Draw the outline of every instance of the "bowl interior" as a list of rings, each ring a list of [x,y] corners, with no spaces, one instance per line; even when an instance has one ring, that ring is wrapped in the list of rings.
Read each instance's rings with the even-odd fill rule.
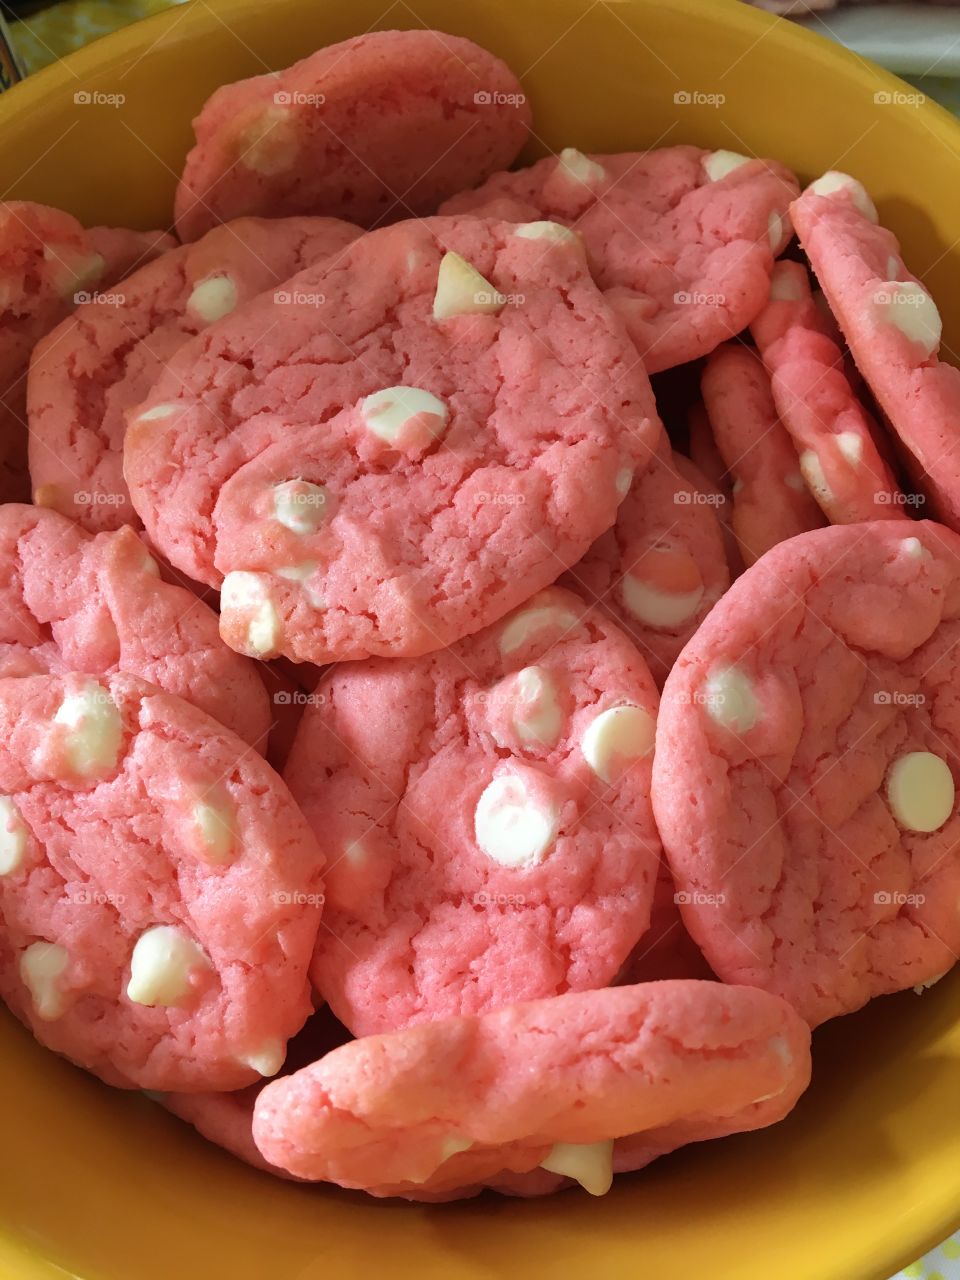
[[[0,1096],[5,1097],[0,1205],[0,1271],[13,1279],[70,1275],[86,1280],[264,1280],[322,1280],[333,1266],[349,1277],[387,1269],[396,1278],[587,1275],[595,1277],[707,1275],[725,1280],[882,1280],[960,1223],[959,973],[930,992],[888,999],[817,1034],[815,1084],[790,1119],[778,1128],[681,1153],[619,1183],[602,1201],[574,1192],[543,1202],[479,1201],[433,1209],[368,1201],[354,1194],[278,1183],[212,1149],[144,1097],[113,1092],[42,1050],[7,1015],[0,1015]],[[168,227],[176,176],[190,140],[190,118],[217,84],[282,66],[320,46],[375,27],[434,26],[466,35],[504,56],[522,77],[537,119],[531,156],[569,145],[602,152],[684,142],[777,156],[807,178],[834,166],[860,176],[942,306],[947,345],[960,339],[960,127],[936,107],[896,101],[907,88],[854,56],[739,4],[702,0],[418,0],[416,13],[401,0],[385,10],[379,0],[219,0],[199,0],[97,43],[0,98],[0,166],[6,196],[61,205],[88,222]],[[76,102],[75,93],[123,95],[117,105]]]

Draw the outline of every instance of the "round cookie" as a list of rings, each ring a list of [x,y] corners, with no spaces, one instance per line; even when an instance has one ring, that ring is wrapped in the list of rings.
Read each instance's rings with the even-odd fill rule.
[[[734,584],[681,655],[664,687],[654,768],[654,807],[687,927],[720,979],[763,987],[789,999],[812,1025],[858,1008],[874,997],[929,982],[953,966],[960,944],[960,818],[954,811],[952,774],[960,736],[955,690],[960,636],[960,538],[933,522],[884,521],[816,530],[776,546]]]
[[[445,197],[484,180],[489,174],[512,163],[527,137],[531,116],[520,84],[504,62],[465,38],[429,30],[371,32],[321,50],[285,70],[229,84],[214,91],[193,123],[197,143],[188,155],[175,200],[176,227],[182,239],[193,240],[219,222],[245,215],[327,214],[369,226],[434,212]]]
[[[793,442],[779,418],[770,387],[770,377],[756,353],[742,345],[730,343],[711,354],[701,377],[701,390],[716,444],[733,479],[733,527],[745,565],[749,566],[773,546],[800,533],[822,526],[825,519],[805,483]]]
[[[283,1061],[285,1045],[311,1012],[307,969],[319,922],[322,855],[282,780],[241,740],[194,707],[130,676],[114,675],[104,680],[73,674],[0,680],[0,790],[5,818],[0,876],[0,995],[40,1041],[114,1085],[164,1090],[231,1090],[275,1072]]]
[[[731,582],[716,500],[683,477],[672,453],[665,451],[632,485],[618,511],[616,524],[592,546],[585,557],[563,579],[573,590],[582,590],[590,600],[596,600],[634,640],[660,686],[684,645]]]
[[[16,503],[0,507],[0,677],[77,671],[102,678],[120,671],[140,677],[192,703],[262,751],[274,715],[257,667],[219,641],[217,614],[190,592],[160,579],[157,565],[135,533],[128,528],[94,537],[55,512]]]
[[[648,923],[660,851],[648,798],[658,694],[642,658],[619,629],[572,594],[553,587],[498,624],[442,652],[415,660],[377,660],[340,666],[322,681],[305,713],[283,776],[308,820],[331,851],[326,912],[310,974],[337,1017],[359,1036],[446,1015],[481,1012],[510,1002],[603,985],[612,980]]]
[[[960,405],[960,371],[939,358],[942,323],[936,305],[923,285],[903,264],[898,241],[891,232],[877,225],[877,212],[862,185],[848,175],[830,172],[812,184],[794,204],[798,234],[857,366],[905,450],[907,464],[919,489],[930,501],[933,513],[954,529],[960,529],[960,451],[956,429]]]
[[[139,523],[122,475],[122,448],[126,411],[142,401],[173,354],[194,335],[257,294],[342,248],[362,232],[334,219],[295,218],[272,221],[248,218],[216,228],[196,243],[173,250],[124,279],[121,289],[94,296],[38,343],[32,358],[28,382],[31,472],[37,504],[61,511],[94,532]]]
[[[787,210],[798,189],[794,175],[775,161],[752,160],[728,151],[709,152],[688,145],[643,152],[587,156],[571,148],[519,171],[498,173],[477,190],[455,196],[440,208],[442,213],[508,218],[518,221],[549,219],[574,228],[583,238],[597,283],[624,323],[651,374],[703,356],[747,326],[766,301],[774,258],[792,237]]]
[[[307,269],[285,284],[284,291],[247,304],[181,348],[128,426],[124,474],[151,539],[171,562],[194,578],[221,587],[221,635],[241,652],[319,663],[374,655],[409,656],[435,650],[496,620],[576,562],[616,517],[625,472],[646,467],[663,434],[648,380],[625,334],[589,276],[579,240],[503,223],[466,218],[409,222],[366,235],[343,250],[334,264]]]
[[[477,1017],[450,1018],[344,1045],[316,1063],[261,1090],[254,1109],[254,1139],[265,1158],[301,1178],[329,1181],[382,1196],[443,1199],[475,1194],[485,1185],[520,1194],[542,1194],[575,1179],[595,1196],[609,1190],[614,1170],[639,1167],[670,1130],[685,1126],[687,1139],[774,1123],[790,1111],[810,1079],[809,1031],[786,1003],[759,991],[707,982],[679,981],[574,993],[508,1007]]]
[[[108,228],[85,229],[70,214],[42,205],[21,201],[0,202],[0,452],[8,452],[16,443],[26,441],[26,377],[32,347],[90,294],[119,280],[135,265],[147,261],[176,244],[172,237],[159,232],[137,232]]]
[[[859,400],[845,372],[843,354],[828,332],[826,323],[813,298],[807,271],[801,263],[782,261],[774,265],[769,302],[750,328],[771,379],[771,391],[778,415],[799,453],[799,465],[809,490],[831,523],[850,523],[903,516],[906,501],[874,442],[880,430]]]

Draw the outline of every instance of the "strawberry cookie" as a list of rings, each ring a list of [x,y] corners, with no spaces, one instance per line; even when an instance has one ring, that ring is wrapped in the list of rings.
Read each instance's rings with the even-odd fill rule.
[[[59,210],[26,201],[0,202],[0,452],[7,452],[16,440],[26,435],[26,375],[33,346],[86,298],[120,279],[140,263],[145,263],[176,244],[172,237],[159,232],[138,232],[103,227],[86,230],[72,216]]]
[[[139,523],[121,474],[125,411],[141,402],[173,354],[190,338],[255,295],[342,248],[361,233],[357,228],[330,218],[294,218],[271,221],[249,217],[215,229],[197,243],[168,252],[123,281],[122,289],[95,295],[58,326],[35,348],[29,373],[30,466],[36,502],[76,519],[93,532]]]
[[[777,413],[799,452],[799,466],[808,488],[831,523],[851,523],[887,518],[902,518],[906,501],[875,443],[879,428],[858,398],[846,374],[842,352],[828,331],[829,327],[814,300],[807,271],[801,263],[782,261],[774,265],[769,302],[750,328],[771,379],[771,390]]]
[[[564,579],[575,590],[582,589],[590,600],[596,599],[629,634],[645,658],[656,681],[661,685],[679,652],[729,585],[730,576],[716,499],[683,477],[674,455],[666,450],[632,485],[618,511],[616,525],[601,537]]]
[[[960,720],[955,693],[960,663],[960,537],[936,523],[901,520],[839,526],[808,532],[773,548],[732,586],[689,643],[664,685],[654,769],[654,808],[686,925],[719,978],[771,990],[789,1000],[812,1025],[859,1008],[873,997],[926,983],[950,970],[960,948],[960,815],[956,814],[954,772],[960,748]]]
[[[682,1143],[763,1127],[783,1118],[794,1106],[810,1079],[809,1030],[784,1001],[757,990],[708,982],[675,981],[578,993],[513,1005],[478,1017],[449,1018],[349,1043],[293,1075],[266,1085],[255,1103],[253,1136],[264,1158],[296,1176],[362,1189],[379,1196],[449,1200],[475,1194],[485,1186],[520,1194],[542,1194],[577,1181],[594,1196],[609,1191],[614,1173],[637,1168]]]
[[[540,217],[572,227],[582,236],[597,283],[625,324],[650,373],[668,369],[706,354],[746,327],[766,302],[772,264],[792,236],[787,210],[798,189],[795,176],[775,161],[751,160],[730,151],[708,152],[688,145],[643,152],[587,156],[571,148],[519,171],[498,173],[478,189],[452,197],[440,212],[529,221]]]
[[[0,788],[4,817],[0,852],[0,995],[42,1043],[117,1086],[165,1090],[231,1090],[277,1072],[288,1041],[311,1012],[307,969],[319,922],[321,854],[281,779],[245,743],[194,707],[132,677],[117,674],[104,680],[73,674],[0,680]]]
[[[174,205],[180,238],[192,241],[218,223],[244,215],[332,214],[368,227],[434,212],[445,197],[478,183],[512,162],[528,136],[531,114],[520,84],[504,62],[465,38],[429,30],[371,32],[323,49],[285,70],[221,86],[209,99],[194,122],[196,144],[187,158]]]
[[[960,405],[960,371],[939,358],[942,323],[935,303],[920,281],[905,268],[896,236],[878,225],[875,206],[860,183],[848,175],[831,172],[814,182],[793,205],[798,233],[826,297],[840,325],[856,364],[906,451],[908,465],[921,491],[929,498],[935,514],[953,528],[960,529],[960,440],[956,428]]]
[[[272,718],[267,691],[254,663],[226,647],[219,638],[217,614],[188,590],[161,580],[155,561],[131,528],[92,537],[62,515],[35,507],[8,503],[0,511],[0,677],[76,671],[100,677],[120,671],[136,675],[194,704],[251,744],[263,748]]]
[[[579,240],[561,227],[440,218],[408,222],[366,235],[347,247],[332,265],[312,267],[208,329],[180,350],[131,420],[125,440],[125,476],[151,540],[174,565],[199,581],[221,586],[221,635],[239,652],[318,663],[369,656],[412,656],[438,649],[495,621],[577,561],[615,520],[626,474],[646,468],[663,435],[648,379],[622,327],[592,282]]]
[[[513,1001],[603,985],[612,980],[648,922],[660,855],[648,797],[658,693],[643,660],[624,634],[569,592],[554,588],[535,597],[508,618],[450,649],[415,660],[377,660],[341,666],[322,681],[304,715],[284,776],[309,821],[331,853],[325,920],[311,971],[315,984],[338,1018],[360,1036],[446,1015],[481,1012]]]
[[[733,480],[733,504],[732,525],[744,563],[749,566],[773,546],[798,534],[821,526],[825,523],[821,510],[807,488],[792,441],[778,415],[770,385],[770,377],[758,356],[745,346],[731,343],[712,353],[703,372],[701,382],[704,404],[718,449]]]

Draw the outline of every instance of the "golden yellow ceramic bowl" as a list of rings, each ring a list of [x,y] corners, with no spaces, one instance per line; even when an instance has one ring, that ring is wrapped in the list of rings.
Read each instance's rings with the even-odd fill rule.
[[[618,1184],[604,1200],[573,1192],[541,1202],[490,1200],[425,1209],[272,1180],[219,1153],[143,1097],[111,1091],[42,1050],[9,1018],[0,1018],[0,1275],[4,1280],[79,1277],[83,1280],[323,1280],[381,1275],[397,1280],[522,1278],[528,1280],[883,1280],[960,1224],[960,973],[925,995],[888,999],[817,1034],[815,1084],[790,1119],[776,1129],[684,1152]],[[417,0],[416,8],[370,0],[199,0],[92,46],[0,98],[0,186],[6,195],[61,205],[88,222],[167,227],[176,177],[190,140],[190,118],[217,84],[282,66],[316,48],[374,27],[430,25],[467,35],[501,55],[520,73],[534,106],[537,136],[531,155],[566,145],[605,152],[686,141],[779,157],[807,178],[837,166],[862,178],[942,306],[948,345],[960,343],[960,127],[938,108],[897,100],[908,87],[838,49],[736,3],[713,0]],[[75,104],[75,93],[124,94],[122,106]]]

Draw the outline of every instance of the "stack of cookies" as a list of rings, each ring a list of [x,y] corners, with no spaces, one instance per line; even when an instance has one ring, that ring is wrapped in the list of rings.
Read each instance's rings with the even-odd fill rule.
[[[22,202],[0,206],[0,400],[6,456],[0,538],[0,995],[42,1043],[119,1088],[146,1090],[212,1141],[273,1175],[434,1202],[493,1191],[532,1197],[576,1183],[593,1194],[678,1146],[774,1124],[792,1109],[811,1079],[810,1029],[887,994],[936,983],[960,951],[960,829],[953,784],[960,745],[960,372],[939,360],[940,315],[857,179],[831,171],[805,187],[778,161],[687,145],[611,155],[569,149],[514,170],[533,116],[512,70],[467,39],[421,30],[372,33],[319,52],[283,72],[221,87],[201,110],[175,201],[175,235],[81,228],[67,214]]]

